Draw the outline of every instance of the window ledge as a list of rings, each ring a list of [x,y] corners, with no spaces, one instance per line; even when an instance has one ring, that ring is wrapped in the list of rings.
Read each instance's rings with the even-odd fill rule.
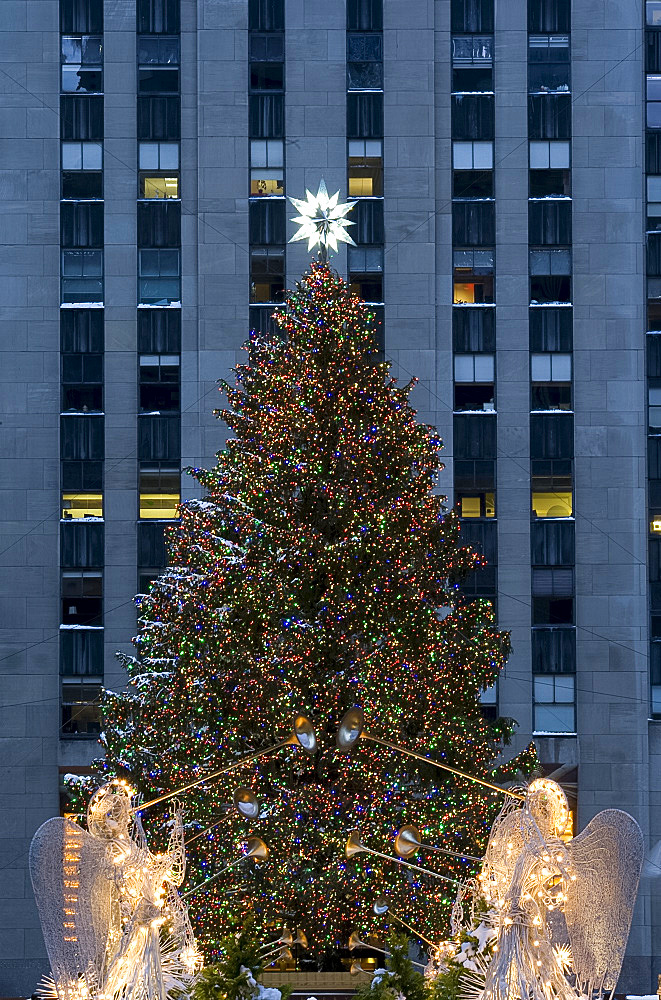
[[[564,731],[560,732],[552,731],[546,731],[534,730],[532,734],[533,737],[551,737],[555,738],[562,737],[572,737],[576,738],[577,734],[575,731]]]
[[[75,734],[71,733],[61,733],[59,737],[60,741],[94,741],[98,742],[101,735],[101,731],[94,734],[82,733]]]
[[[104,626],[83,625],[77,624],[70,625],[64,624],[60,624],[59,627],[60,630],[91,630],[104,631]]]
[[[102,309],[104,306],[103,300],[99,302],[95,301],[92,302],[86,301],[84,302],[68,302],[59,304],[61,309],[86,308]]]
[[[572,197],[565,195],[557,195],[553,195],[539,196],[529,196],[529,202],[561,201],[572,201]]]

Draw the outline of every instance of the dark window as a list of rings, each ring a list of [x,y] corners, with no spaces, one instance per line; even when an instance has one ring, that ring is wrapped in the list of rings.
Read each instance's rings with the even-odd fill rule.
[[[380,31],[383,27],[383,0],[347,0],[347,21],[346,26],[348,31]]]
[[[180,0],[137,0],[137,31],[141,33],[178,34],[180,30]]]
[[[65,568],[101,568],[104,564],[104,525],[100,522],[86,522],[81,519],[81,523],[62,523],[60,527],[60,558],[61,566]]]
[[[103,195],[103,172],[79,171],[62,171],[62,199],[101,199]]]
[[[455,94],[482,94],[493,91],[493,69],[489,66],[472,66],[453,70],[452,75],[452,92]]]
[[[178,36],[158,36],[144,35],[137,38],[137,58],[139,66],[148,66],[175,67],[179,65],[180,57],[180,45]]]
[[[530,92],[545,91],[568,91],[570,81],[569,38],[565,35],[530,35],[529,40],[528,81]]]
[[[141,415],[138,421],[138,456],[140,461],[173,461],[180,459],[180,416],[163,416]]]
[[[661,611],[661,539],[651,539],[649,543],[649,569],[650,591],[650,610],[654,612]]]
[[[451,0],[451,31],[456,32],[469,32],[473,33],[484,32],[492,32],[494,23],[494,0]]]
[[[157,354],[164,353],[179,353],[181,346],[181,312],[175,309],[161,310],[140,309],[138,313],[138,352],[143,353]]]
[[[252,62],[250,65],[250,87],[252,91],[282,91],[284,87],[284,64],[281,62],[274,63],[260,62]]]
[[[651,713],[654,718],[661,717],[661,642],[652,642],[650,645],[650,674],[651,696]]]
[[[347,90],[381,90],[383,85],[382,46],[382,35],[378,33],[347,33]]]
[[[284,201],[267,199],[259,201],[251,201],[249,207],[249,239],[250,243],[257,246],[276,245],[283,246],[286,242],[286,207]]]
[[[457,353],[495,352],[495,334],[494,309],[454,309],[452,315],[453,343],[453,350]]]
[[[529,201],[529,243],[533,245],[566,245],[571,243],[571,201]]]
[[[571,97],[567,95],[542,95],[528,95],[528,129],[529,139],[568,139],[571,135]]]
[[[180,251],[176,249],[140,249],[138,256],[139,299],[140,303],[152,305],[159,304],[165,305],[180,300]]]
[[[493,170],[453,170],[453,198],[493,198]]]
[[[253,248],[250,253],[250,301],[254,303],[263,302],[278,302],[282,300],[284,290],[285,270],[285,253],[284,248]]]
[[[495,243],[495,202],[467,201],[465,202],[454,202],[452,208],[452,238],[454,246],[489,246]]]
[[[532,665],[534,674],[563,673],[574,673],[576,669],[576,654],[575,629],[532,629]]]
[[[62,250],[61,255],[61,287],[62,303],[103,302],[103,250]]]
[[[103,476],[103,463],[99,461],[77,461],[67,460],[61,462],[61,479],[63,491],[80,492],[98,491],[102,488]]]
[[[568,459],[573,457],[573,415],[565,414],[532,414],[530,418],[530,453],[532,459]]]
[[[531,563],[536,566],[560,566],[574,563],[574,523],[570,521],[539,521],[531,523]]]
[[[354,92],[347,94],[347,135],[348,139],[359,138],[377,138],[383,136],[383,93],[370,93]]]
[[[273,318],[274,306],[263,307],[255,306],[250,306],[249,311],[249,327],[251,334],[265,335],[278,337],[281,336],[278,326]]]
[[[62,247],[99,248],[103,246],[103,231],[104,207],[102,203],[73,203],[61,205],[60,214],[61,232],[60,239]]]
[[[249,29],[260,31],[283,31],[285,18],[284,0],[249,0]]]
[[[140,68],[138,72],[138,93],[142,95],[157,94],[177,94],[179,91],[179,72],[178,68],[150,68],[146,69]]]
[[[61,357],[62,410],[82,412],[91,411],[101,411],[103,407],[103,354],[94,352],[62,352]]]
[[[249,132],[251,138],[282,138],[284,134],[284,94],[263,94],[261,95],[250,95],[249,100]]]
[[[148,567],[143,569],[141,567],[138,576],[138,594],[149,594],[153,583],[161,574],[163,568]]]
[[[572,596],[532,596],[532,625],[547,625],[574,624],[574,601]]]
[[[60,30],[62,34],[97,34],[103,32],[103,0],[60,0]]]
[[[355,225],[351,227],[351,235],[357,245],[384,243],[384,229],[383,200],[362,200],[355,201],[355,207],[350,216]]]
[[[99,570],[66,569],[62,571],[61,582],[62,604],[62,625],[78,625],[101,626],[103,622],[102,574]]]
[[[102,139],[104,134],[103,125],[103,97],[83,96],[61,96],[60,101],[60,132],[62,140],[68,141],[79,140],[83,141]]]
[[[348,272],[351,291],[366,301],[375,302],[383,302],[383,249],[379,247],[360,247],[348,247]]]
[[[167,556],[164,538],[164,527],[163,523],[138,522],[138,566],[143,567],[165,567],[167,563]]]
[[[101,730],[100,709],[100,703],[102,692],[100,679],[68,677],[63,676],[61,680],[61,733],[63,739],[96,739]]]
[[[104,632],[99,629],[60,630],[60,674],[68,676],[103,676],[103,642]]]
[[[571,196],[571,174],[569,169],[550,168],[552,169],[531,169],[529,173],[529,195],[533,198],[560,196]]]
[[[457,140],[492,140],[494,136],[494,98],[489,95],[453,95],[452,100],[452,139]]]
[[[249,39],[249,57],[251,61],[275,63],[284,61],[285,54],[284,39],[284,34],[279,32],[269,33],[261,33],[251,32]]]
[[[544,274],[531,274],[530,283],[530,303],[562,303],[571,301],[571,277],[567,275],[542,273]]]
[[[103,311],[86,309],[69,309],[61,311],[60,318],[61,352],[90,352],[101,353],[103,349]]]
[[[567,308],[554,309],[550,308],[534,308],[529,311],[530,352],[572,352],[572,310]]]
[[[496,459],[496,419],[489,415],[456,415],[453,422],[454,430],[454,453],[455,459]]]
[[[647,237],[647,275],[651,277],[657,277],[661,276],[661,233],[650,233]]]
[[[570,28],[570,0],[528,0],[528,31],[532,33],[537,32],[568,32]]]
[[[646,64],[645,68],[647,73],[661,73],[661,33],[657,30],[649,30],[645,32],[646,46]]]
[[[180,102],[178,97],[153,97],[138,97],[137,104],[137,126],[138,140],[178,140],[180,136]]]
[[[648,131],[646,134],[646,172],[651,175],[656,175],[661,174],[661,133]]]
[[[60,421],[61,429],[61,457],[63,461],[74,460],[103,460],[104,454],[104,427],[103,418],[99,416],[63,416]]]
[[[482,564],[466,578],[460,582],[462,592],[477,596],[494,594],[497,584],[497,531],[495,522],[465,519],[461,523],[461,530],[459,538],[459,544],[470,548],[478,554],[482,561],[486,560],[486,565]]]
[[[61,90],[65,93],[92,94],[103,92],[102,48],[102,37],[94,35],[70,36],[64,34],[61,38]]]
[[[573,567],[532,567],[532,591],[533,597],[565,597],[572,596],[574,592],[574,572]]]
[[[138,202],[137,227],[137,238],[139,248],[147,247],[168,248],[177,247],[181,242],[181,206],[179,202],[167,201],[151,201],[147,202]]]
[[[180,405],[180,387],[179,356],[164,354],[140,354],[139,369],[140,408],[142,412],[177,411]]]
[[[495,489],[495,464],[493,460],[468,460],[460,458],[454,462],[454,481],[455,489],[463,491],[469,490],[474,491],[487,491]]]
[[[651,378],[661,378],[661,334],[658,333],[654,334],[649,334],[646,339],[647,349],[647,376]]]

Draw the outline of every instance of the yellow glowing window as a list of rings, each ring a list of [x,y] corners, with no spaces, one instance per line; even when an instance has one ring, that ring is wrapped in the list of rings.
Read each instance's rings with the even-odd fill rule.
[[[144,176],[143,183],[142,197],[146,199],[173,198],[179,198],[179,178],[176,176]]]
[[[283,170],[275,170],[255,169],[251,171],[251,185],[250,192],[251,196],[267,196],[284,195]]]
[[[62,519],[93,517],[103,518],[103,501],[102,494],[98,493],[88,493],[84,494],[72,493],[62,493]]]
[[[461,517],[469,518],[488,517],[495,517],[495,494],[492,492],[487,493],[461,497],[459,502],[460,504]]]
[[[650,533],[661,533],[661,519],[656,518],[650,522]]]
[[[533,492],[532,497],[532,507],[533,511],[537,517],[548,517],[552,518],[561,517],[568,517],[572,516],[572,496],[571,492]]]
[[[146,518],[168,520],[175,519],[179,516],[178,511],[178,506],[180,502],[180,493],[145,493],[140,493],[140,518]]]
[[[454,292],[453,301],[455,304],[474,303],[475,299],[475,285],[472,283],[463,283],[454,281]]]

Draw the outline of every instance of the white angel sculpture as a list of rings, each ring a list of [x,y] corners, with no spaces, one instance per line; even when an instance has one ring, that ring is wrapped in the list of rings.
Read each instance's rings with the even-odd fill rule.
[[[486,970],[486,979],[470,993],[481,1000],[574,1000],[615,991],[629,932],[643,859],[643,837],[638,823],[622,810],[608,809],[598,813],[575,839],[562,840],[569,818],[567,799],[559,785],[549,779],[536,779],[527,787],[524,804],[510,797],[493,825],[479,880],[480,892],[487,899],[498,944]]]
[[[47,992],[61,1000],[162,1000],[189,995],[200,961],[187,911],[177,892],[186,871],[181,811],[176,808],[167,852],[154,855],[148,848],[144,832],[131,806],[131,790],[125,782],[115,780],[99,789],[90,800],[87,816],[89,833],[69,819],[59,817],[48,820],[37,830],[30,847],[30,871],[52,973]]]

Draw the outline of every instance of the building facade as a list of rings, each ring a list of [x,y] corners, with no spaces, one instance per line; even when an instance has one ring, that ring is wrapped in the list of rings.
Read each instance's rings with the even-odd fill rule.
[[[305,246],[286,243],[294,231],[285,199],[320,183],[356,201],[352,246],[335,257],[336,266],[380,313],[382,346],[400,379],[420,378],[415,397],[420,418],[438,426],[445,442],[442,488],[459,507],[465,536],[490,562],[464,589],[494,598],[501,627],[511,630],[513,651],[497,689],[485,696],[485,711],[516,718],[515,751],[535,737],[545,770],[566,784],[577,831],[605,806],[624,807],[639,820],[649,846],[661,838],[661,2],[595,3],[590,0],[107,0],[4,0],[0,20],[0,319],[1,663],[0,995],[30,994],[46,964],[27,871],[27,849],[37,825],[59,811],[61,776],[85,769],[98,752],[98,690],[123,684],[115,650],[127,650],[137,622],[132,599],[164,565],[163,528],[195,487],[180,469],[212,463],[223,437],[215,418],[216,382],[238,362],[249,329],[267,329],[273,306],[307,266]],[[621,988],[648,993],[661,970],[661,893],[649,879],[641,887]]]

